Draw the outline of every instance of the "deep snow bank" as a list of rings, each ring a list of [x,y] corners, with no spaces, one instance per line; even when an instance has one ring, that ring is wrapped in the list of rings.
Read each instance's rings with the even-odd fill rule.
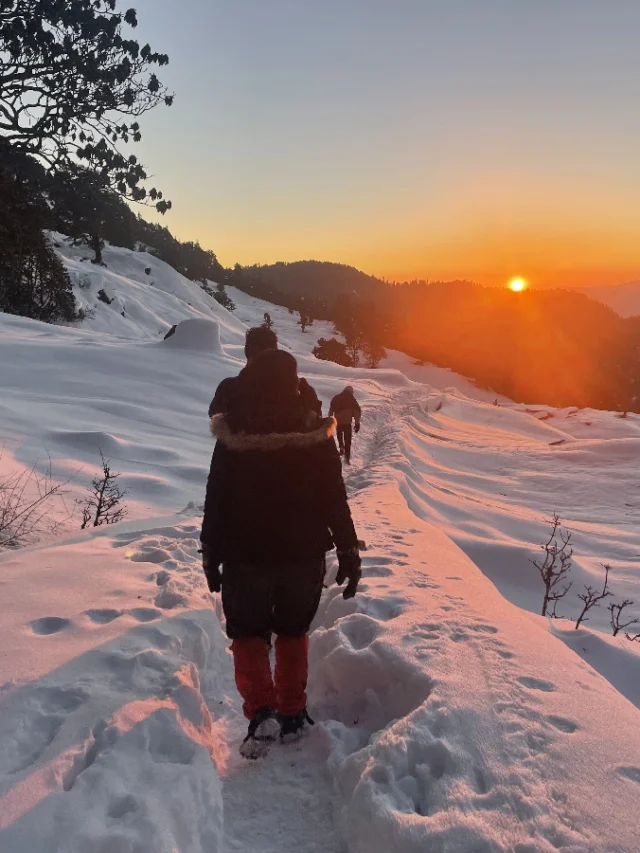
[[[640,806],[640,744],[637,737],[638,711],[586,664],[549,634],[546,620],[523,612],[507,602],[459,549],[437,529],[416,519],[393,483],[384,484],[382,471],[374,465],[368,474],[369,486],[354,498],[359,529],[373,546],[364,559],[364,589],[353,602],[345,602],[336,588],[328,589],[312,640],[313,707],[320,710],[329,739],[329,768],[335,781],[342,828],[351,853],[422,853],[425,849],[447,853],[550,853],[559,850],[575,853],[635,853],[637,846],[636,812]]]
[[[176,519],[146,534],[125,531],[80,536],[75,544],[33,550],[0,557],[0,576],[3,589],[3,639],[0,655],[0,846],[6,853],[66,851],[70,853],[138,853],[183,851],[209,853],[222,850],[222,789],[215,764],[223,766],[226,753],[201,692],[214,689],[225,657],[225,644],[198,566],[196,525]],[[149,573],[162,559],[175,567],[176,580],[169,571]],[[166,590],[180,595],[180,603],[167,604]]]

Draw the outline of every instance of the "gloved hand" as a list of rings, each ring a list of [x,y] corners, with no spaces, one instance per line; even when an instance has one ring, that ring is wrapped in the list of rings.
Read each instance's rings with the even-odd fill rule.
[[[358,585],[362,575],[361,566],[361,561],[357,547],[346,551],[337,551],[339,567],[336,579],[336,583],[341,586],[347,578],[348,582],[343,594],[343,598],[347,599],[355,597]]]
[[[205,543],[201,543],[202,564],[210,593],[221,592],[222,574],[220,570],[220,560],[214,557],[210,547]]]
[[[354,431],[356,434],[359,433],[360,429],[360,423],[356,423],[354,426]]]

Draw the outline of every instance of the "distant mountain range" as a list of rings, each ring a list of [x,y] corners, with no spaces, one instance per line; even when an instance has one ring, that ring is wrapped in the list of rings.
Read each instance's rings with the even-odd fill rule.
[[[623,317],[640,316],[640,281],[633,281],[618,285],[583,288],[579,290],[590,298],[610,307],[619,315]]]

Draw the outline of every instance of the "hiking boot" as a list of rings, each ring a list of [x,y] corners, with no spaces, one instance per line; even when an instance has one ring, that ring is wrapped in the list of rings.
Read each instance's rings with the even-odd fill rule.
[[[280,739],[282,743],[289,743],[297,741],[302,735],[306,724],[314,725],[314,721],[309,717],[306,707],[296,714],[292,715],[279,714],[280,726]]]
[[[278,735],[278,721],[273,710],[269,708],[259,709],[249,723],[248,732],[240,747],[240,754],[246,759],[256,759],[264,756]]]

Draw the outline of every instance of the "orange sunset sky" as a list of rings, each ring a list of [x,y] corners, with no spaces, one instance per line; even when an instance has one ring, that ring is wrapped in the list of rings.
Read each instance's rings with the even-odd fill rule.
[[[575,0],[517,3],[504,0],[366,0],[311,2],[304,0],[239,0],[235,3],[185,0],[188,16],[171,0],[141,0],[138,4],[141,26],[155,48],[168,51],[172,63],[162,77],[176,93],[175,106],[146,116],[143,160],[175,207],[162,221],[181,239],[197,239],[226,265],[314,259],[339,261],[390,279],[468,279],[499,286],[519,274],[535,287],[613,284],[640,278],[640,54],[635,43],[640,27],[640,2]]]

